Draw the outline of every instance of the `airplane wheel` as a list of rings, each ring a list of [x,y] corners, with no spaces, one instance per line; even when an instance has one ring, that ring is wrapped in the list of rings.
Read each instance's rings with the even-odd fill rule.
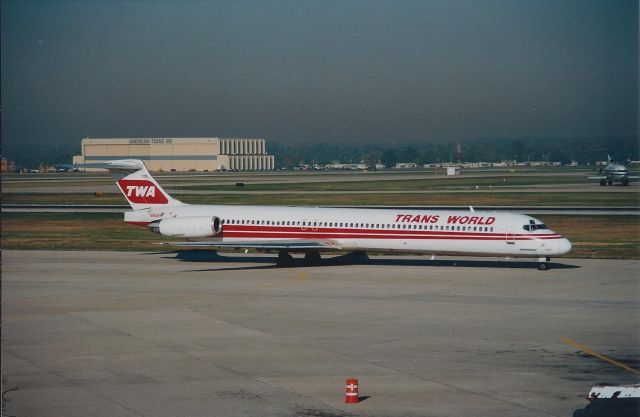
[[[289,267],[293,266],[293,257],[289,254],[285,252],[280,252],[278,256],[277,262],[276,265],[280,267]]]
[[[304,259],[305,265],[310,266],[315,266],[320,264],[321,262],[321,257],[319,253],[317,252],[307,252],[305,255]]]
[[[357,252],[352,252],[352,254],[358,263],[362,264],[366,264],[369,260],[368,254],[366,252],[360,251],[355,251]]]
[[[547,270],[548,268],[548,266],[546,262],[542,262],[544,263],[539,263],[538,266],[538,270],[543,271]]]
[[[600,182],[600,186],[605,186],[607,185],[606,180],[601,180]]]
[[[623,186],[628,186],[629,184],[629,180],[627,179],[623,179],[621,182]]]
[[[608,180],[607,183],[607,185],[612,186],[613,182],[612,180]]]

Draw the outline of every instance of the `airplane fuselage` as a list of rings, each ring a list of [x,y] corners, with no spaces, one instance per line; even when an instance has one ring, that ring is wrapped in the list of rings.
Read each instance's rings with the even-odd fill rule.
[[[532,217],[518,213],[479,211],[329,208],[270,206],[182,205],[173,207],[169,206],[127,213],[125,220],[134,224],[148,225],[172,218],[190,218],[194,219],[219,218],[222,231],[215,238],[224,243],[238,242],[291,240],[295,239],[321,241],[342,250],[393,252],[456,253],[483,255],[500,255],[524,257],[542,257],[567,253],[571,248],[570,242],[559,234],[549,229],[540,221]]]
[[[628,174],[629,174],[628,170],[624,165],[618,164],[608,164],[603,171],[603,172],[607,178],[613,180],[621,182],[626,179],[628,179]]]

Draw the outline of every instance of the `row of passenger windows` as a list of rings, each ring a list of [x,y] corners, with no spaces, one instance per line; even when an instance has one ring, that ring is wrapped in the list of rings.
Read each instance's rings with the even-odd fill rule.
[[[437,230],[493,232],[494,227],[468,226],[454,226],[411,224],[380,224],[358,223],[305,221],[280,221],[233,219],[221,219],[222,224],[247,225],[266,225],[289,226],[295,226],[316,228],[321,227],[346,227],[350,228],[399,229],[424,230]]]

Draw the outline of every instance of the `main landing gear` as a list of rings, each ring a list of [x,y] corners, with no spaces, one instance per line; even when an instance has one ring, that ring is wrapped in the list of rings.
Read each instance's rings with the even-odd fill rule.
[[[316,266],[320,264],[321,262],[321,257],[319,253],[317,252],[307,252],[306,254],[305,252],[304,262],[306,266]]]
[[[288,253],[284,251],[279,252],[276,265],[279,267],[292,267],[294,264],[294,260],[292,256]],[[304,266],[316,266],[321,264],[321,255],[317,252],[306,252],[304,258]]]
[[[294,262],[293,261],[293,257],[285,251],[280,251],[282,252],[279,252],[276,265],[279,267],[289,267],[293,266]]]
[[[538,270],[543,271],[547,270],[549,267],[548,262],[550,261],[550,257],[540,257],[538,260]]]

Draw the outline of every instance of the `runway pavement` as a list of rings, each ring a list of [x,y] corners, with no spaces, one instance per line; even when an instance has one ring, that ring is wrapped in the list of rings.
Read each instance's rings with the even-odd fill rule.
[[[2,251],[2,387],[8,416],[325,416],[569,416],[588,405],[584,398],[591,386],[599,382],[626,383],[638,382],[637,376],[578,352],[561,341],[563,335],[635,368],[639,368],[640,316],[638,261],[560,259],[553,262],[551,271],[540,272],[532,262],[486,259],[443,258],[433,261],[420,257],[376,257],[363,266],[339,257],[318,267],[273,268],[273,256],[239,255],[220,256],[206,252],[98,252]],[[351,376],[360,380],[361,404],[344,404],[344,381]]]

